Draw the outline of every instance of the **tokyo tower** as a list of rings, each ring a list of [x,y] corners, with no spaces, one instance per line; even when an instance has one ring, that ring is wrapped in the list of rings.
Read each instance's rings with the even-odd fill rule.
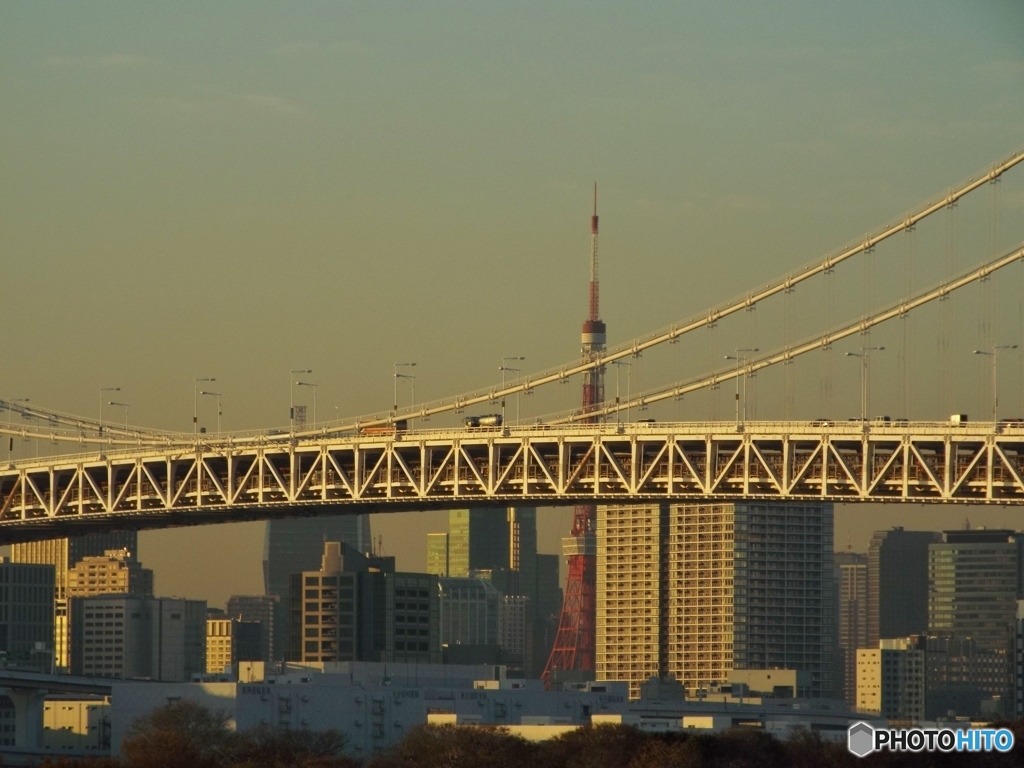
[[[568,573],[563,605],[558,628],[552,651],[542,676],[546,687],[550,686],[554,670],[594,670],[595,657],[596,593],[596,505],[577,505],[575,509],[571,536],[563,539],[563,554],[568,559]],[[594,212],[591,218],[591,248],[588,316],[582,327],[582,361],[589,362],[600,356],[606,346],[606,328],[599,311],[597,186],[595,182],[594,189]],[[584,414],[596,410],[604,402],[604,369],[602,365],[584,373],[582,408]],[[597,417],[583,418],[582,423],[596,423]]]

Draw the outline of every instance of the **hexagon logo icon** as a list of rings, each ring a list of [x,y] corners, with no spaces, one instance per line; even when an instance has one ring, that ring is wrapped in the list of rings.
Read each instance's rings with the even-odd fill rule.
[[[859,757],[864,757],[871,753],[874,749],[874,729],[866,723],[862,722],[857,722],[848,729],[848,750],[853,754]]]

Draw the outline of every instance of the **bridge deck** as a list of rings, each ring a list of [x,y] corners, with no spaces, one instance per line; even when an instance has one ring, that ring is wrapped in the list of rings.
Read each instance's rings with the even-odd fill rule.
[[[277,434],[243,441],[202,440],[190,446],[152,447],[33,460],[0,471],[0,541],[20,541],[116,527],[149,528],[313,514],[383,512],[487,504],[570,505],[579,503],[686,502],[752,500],[799,500],[1024,504],[1024,423],[817,422],[635,423],[434,430],[293,440]]]

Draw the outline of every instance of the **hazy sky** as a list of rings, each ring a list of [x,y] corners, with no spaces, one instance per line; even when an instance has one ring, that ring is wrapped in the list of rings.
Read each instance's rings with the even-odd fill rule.
[[[602,308],[613,344],[698,312],[840,246],[1024,145],[1024,7],[1019,1],[623,3],[342,3],[178,2],[173,4],[8,2],[0,4],[0,323],[4,333],[0,396],[97,417],[102,386],[118,386],[136,424],[183,430],[191,426],[194,377],[217,376],[228,430],[279,425],[287,420],[290,368],[314,368],[320,418],[387,409],[392,402],[392,362],[417,360],[416,398],[439,397],[494,382],[503,355],[524,355],[534,371],[575,357],[586,301],[590,185],[600,185]],[[157,572],[158,590],[222,602],[229,593],[260,591],[261,524],[144,534],[141,556]],[[706,342],[680,345],[677,361],[633,363],[631,387],[703,367],[754,334],[763,345],[809,333],[818,302],[791,314],[766,308]],[[1024,170],[989,198],[960,208],[958,265],[984,258],[994,220],[1003,248],[1023,238]],[[1020,283],[1016,274],[996,279],[993,327],[975,321],[982,291],[958,304],[961,348],[1019,332]],[[896,354],[877,370],[879,408],[904,407],[915,418],[939,418],[944,400],[934,381],[903,392]],[[423,567],[423,533],[440,525],[437,514],[373,520],[402,567]],[[929,515],[889,507],[867,515],[838,511],[838,538],[863,547],[872,528],[893,523],[927,526]],[[955,355],[945,366],[966,371],[946,399],[955,409],[984,410],[985,369]],[[903,282],[902,245],[875,254],[877,298],[894,298]],[[949,223],[919,232],[916,286],[939,279],[925,260],[948,242]],[[819,416],[820,369],[799,365],[795,415]],[[758,384],[758,415],[782,416],[779,378]],[[857,369],[837,361],[836,398],[856,409]],[[528,416],[578,399],[576,385],[522,406]],[[569,512],[546,515],[542,542],[553,552]],[[1008,407],[1023,407],[1016,362],[1002,375]],[[923,380],[935,368],[931,348],[923,349],[907,366]],[[213,401],[205,401],[200,421],[214,427]],[[837,301],[859,302],[864,294],[840,288]],[[961,521],[966,510],[950,510],[941,524]],[[703,419],[716,404],[709,399],[696,402]]]

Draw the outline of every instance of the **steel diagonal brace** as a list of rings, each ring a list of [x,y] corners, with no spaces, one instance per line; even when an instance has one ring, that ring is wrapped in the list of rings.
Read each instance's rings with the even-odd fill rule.
[[[927,475],[929,481],[941,495],[942,491],[942,486],[929,464],[924,458],[914,443],[910,442],[909,447],[911,452],[917,460],[919,464],[924,470]]]
[[[868,496],[872,495],[885,480],[886,476],[896,462],[901,457],[902,451],[902,446],[897,446],[885,461],[879,471],[874,474],[868,488]]]
[[[453,445],[446,453],[444,457],[433,473],[432,473],[428,482],[424,488],[423,494],[424,498],[430,496],[434,488],[442,478],[446,468],[454,465],[455,449]]]
[[[950,496],[955,497],[969,476],[977,466],[982,457],[988,453],[986,445],[982,445],[978,449],[962,473],[956,479],[951,489]],[[957,453],[954,450],[954,467]],[[953,443],[951,448],[957,444]]]
[[[770,480],[775,487],[777,492],[783,494],[783,489],[781,480],[771,468],[758,446],[756,441],[750,440],[750,448],[761,466],[766,472]]]

